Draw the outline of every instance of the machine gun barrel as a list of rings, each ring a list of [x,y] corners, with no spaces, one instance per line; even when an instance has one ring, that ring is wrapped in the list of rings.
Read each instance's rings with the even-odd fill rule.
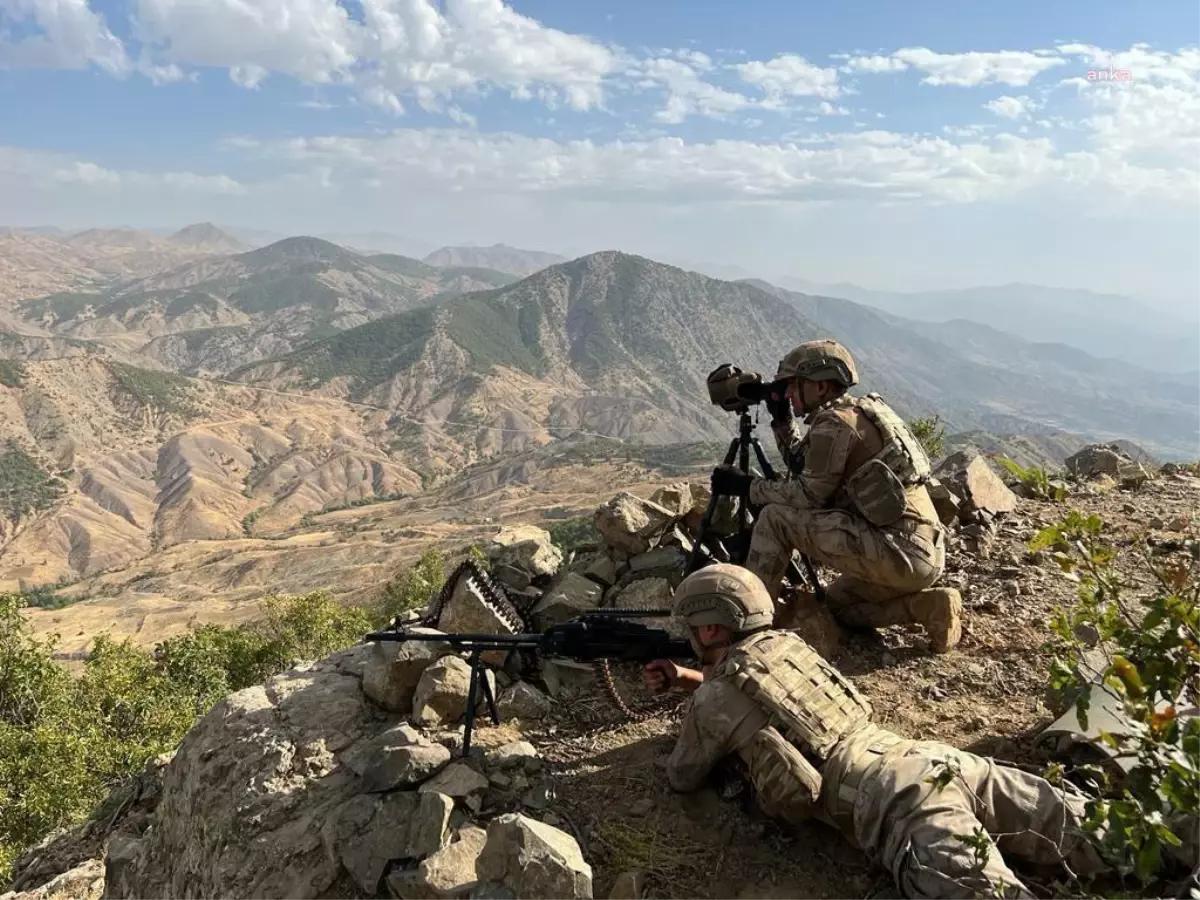
[[[615,660],[630,662],[649,662],[655,659],[694,659],[694,651],[689,641],[671,636],[666,630],[624,620],[640,618],[669,617],[671,611],[659,609],[605,609],[586,613],[537,633],[507,634],[465,633],[445,633],[412,630],[398,625],[392,629],[368,633],[363,641],[399,642],[416,641],[442,643],[470,653],[471,676],[465,718],[463,756],[468,755],[476,710],[476,692],[482,690],[494,724],[499,725],[499,718],[489,682],[482,674],[482,653],[489,651],[510,651],[516,649],[537,649],[543,656],[581,661]]]

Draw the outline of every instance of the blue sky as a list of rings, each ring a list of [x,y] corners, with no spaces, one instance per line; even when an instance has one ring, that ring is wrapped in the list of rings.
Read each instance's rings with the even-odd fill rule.
[[[0,0],[0,224],[177,226],[200,220],[287,233],[389,231],[423,245],[503,242],[571,253],[614,247],[686,264],[726,265],[768,278],[786,275],[900,290],[1025,281],[1135,293],[1163,303],[1195,302],[1200,295],[1200,6],[1194,2],[1117,3],[803,2],[446,0]],[[1088,71],[1128,70],[1128,81],[1089,82]]]

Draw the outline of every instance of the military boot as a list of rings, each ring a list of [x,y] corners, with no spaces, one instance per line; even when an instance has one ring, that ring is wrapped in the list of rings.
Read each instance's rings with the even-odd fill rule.
[[[926,629],[933,653],[944,653],[958,644],[961,638],[962,601],[960,591],[952,588],[930,588],[902,597],[914,621],[923,625]]]

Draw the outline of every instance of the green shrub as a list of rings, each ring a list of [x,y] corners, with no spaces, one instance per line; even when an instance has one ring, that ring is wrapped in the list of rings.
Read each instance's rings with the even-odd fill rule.
[[[553,543],[565,553],[571,552],[584,546],[604,543],[602,537],[596,527],[592,516],[578,516],[556,522],[547,528]]]
[[[945,428],[939,425],[940,417],[936,415],[918,418],[908,423],[910,429],[921,444],[929,458],[933,460],[940,458],[944,451]]]
[[[1055,502],[1060,502],[1067,498],[1069,491],[1064,483],[1051,479],[1044,469],[1034,466],[1026,468],[1006,457],[994,457],[1005,469],[1008,473],[1016,478],[1021,493],[1026,497]]]
[[[148,760],[177,746],[194,722],[228,693],[254,685],[304,660],[317,659],[358,642],[376,623],[366,609],[343,607],[325,591],[305,595],[267,597],[263,619],[234,627],[203,625],[186,635],[166,640],[150,651],[102,635],[96,638],[81,675],[75,678],[52,660],[56,641],[35,638],[20,611],[24,599],[15,594],[0,594],[0,892],[16,857],[52,830],[77,824],[102,802],[111,787],[142,769]],[[413,585],[433,572],[431,557],[421,558],[428,571],[413,578]]]
[[[387,624],[398,615],[411,610],[424,608],[432,597],[445,585],[447,576],[445,556],[434,547],[424,552],[416,564],[401,576],[385,584],[376,613],[379,624]]]
[[[1187,869],[1170,855],[1189,837],[1195,838],[1195,816],[1200,804],[1200,719],[1193,715],[1181,722],[1181,706],[1195,708],[1200,677],[1200,581],[1195,570],[1200,554],[1195,540],[1185,545],[1184,552],[1157,563],[1146,547],[1142,556],[1151,587],[1146,596],[1132,597],[1114,564],[1116,550],[1103,539],[1104,523],[1100,518],[1071,511],[1062,522],[1043,531],[1029,544],[1032,551],[1049,550],[1064,572],[1079,583],[1078,602],[1072,609],[1056,611],[1052,624],[1058,649],[1051,673],[1051,687],[1077,694],[1076,709],[1086,728],[1090,694],[1076,664],[1085,647],[1080,635],[1090,635],[1106,651],[1107,662],[1101,674],[1103,689],[1118,701],[1129,726],[1127,735],[1101,734],[1100,740],[1111,752],[1136,760],[1131,771],[1118,781],[1107,767],[1083,766],[1075,773],[1100,786],[1101,796],[1090,804],[1084,827],[1124,875],[1136,878],[1143,887],[1135,896],[1185,896],[1164,891],[1173,869]],[[1057,765],[1048,774],[1055,778],[1069,773]]]

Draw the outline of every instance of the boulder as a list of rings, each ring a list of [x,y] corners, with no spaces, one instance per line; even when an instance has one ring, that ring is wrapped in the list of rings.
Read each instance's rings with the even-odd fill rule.
[[[633,555],[647,552],[655,545],[659,537],[673,525],[675,519],[670,510],[627,492],[622,492],[609,502],[598,507],[594,515],[594,523],[608,546],[622,550]]]
[[[516,633],[516,627],[495,606],[473,576],[459,576],[438,618],[439,629],[446,633],[509,634]],[[488,664],[498,666],[503,664],[505,656],[503,650],[484,651],[481,657]],[[500,568],[520,571],[509,565]],[[526,575],[526,588],[530,582]]]
[[[588,689],[597,676],[593,664],[564,659],[544,659],[541,666],[541,676],[551,697],[560,700],[572,700]]]
[[[451,798],[436,793],[399,792],[378,796],[360,795],[343,804],[322,832],[323,843],[341,863],[359,887],[370,895],[378,893],[380,882],[393,860],[421,859],[438,851],[447,841],[449,818],[454,805]],[[258,892],[250,896],[264,896]]]
[[[661,487],[651,495],[650,502],[655,504],[667,510],[675,517],[681,517],[689,513],[695,503],[690,484],[686,482],[681,482]]]
[[[549,532],[536,526],[522,525],[502,528],[485,550],[493,566],[509,565],[529,573],[533,578],[554,576],[563,561],[562,551],[553,543]]]
[[[104,895],[105,881],[105,867],[103,861],[97,858],[87,860],[62,873],[56,875],[39,887],[25,891],[0,893],[0,900],[99,900]]]
[[[963,513],[978,511],[989,513],[993,516],[1013,511],[1016,507],[1016,496],[993,471],[982,456],[959,452],[947,457],[938,468],[939,480],[963,500],[968,509],[962,510]]]
[[[429,745],[383,746],[363,771],[364,791],[369,793],[389,791],[399,788],[409,788],[420,784],[430,778],[451,760],[450,750],[440,744]]]
[[[519,681],[503,692],[498,702],[498,712],[503,719],[536,720],[543,718],[553,710],[553,704],[550,698],[528,682]]]
[[[1121,488],[1130,489],[1139,487],[1149,480],[1151,476],[1148,470],[1138,462],[1126,462],[1119,467],[1117,477]]]
[[[814,649],[825,659],[833,659],[840,643],[842,635],[841,628],[828,608],[816,600],[815,596],[807,591],[800,590],[795,592],[785,612],[776,623],[776,627],[793,631]]]
[[[344,894],[347,879],[372,893],[390,860],[421,858],[443,845],[452,801],[441,794],[406,792],[383,795],[362,794],[363,781],[346,763],[346,758],[370,759],[362,750],[394,723],[365,698],[359,677],[342,672],[355,655],[343,654],[342,659],[301,666],[222,699],[191,728],[163,773],[161,794],[150,829],[109,842],[105,889],[108,897],[193,896],[316,898]]]
[[[657,577],[647,577],[642,579],[632,580],[612,591],[609,606],[620,609],[661,609],[670,610],[672,605],[673,590],[671,582],[665,578]]]
[[[660,574],[669,579],[682,580],[688,559],[682,547],[676,545],[659,548],[631,558],[629,562],[630,572],[634,574],[653,572]]]
[[[598,607],[603,595],[603,590],[600,585],[583,575],[573,572],[566,572],[555,580],[547,589],[540,600],[534,605],[530,612],[534,628],[540,631],[569,620],[585,612],[591,611]]]
[[[609,552],[595,554],[581,570],[582,575],[606,588],[615,584],[628,568],[627,562],[618,562]]]
[[[412,709],[412,716],[414,723],[425,726],[454,724],[463,720],[469,691],[471,666],[458,656],[445,656],[424,671],[414,693]],[[487,678],[494,697],[496,689],[494,672],[484,667],[480,674]],[[482,700],[482,693],[477,699]]]
[[[467,896],[477,883],[476,865],[487,839],[487,832],[479,827],[467,826],[457,831],[449,844],[422,861],[417,868],[390,873],[387,879],[388,888],[392,895],[400,900],[448,900]]]
[[[940,520],[943,525],[950,525],[958,516],[962,500],[937,478],[931,478],[927,485],[927,489]]]
[[[482,892],[478,896],[497,896],[496,887],[506,888],[511,897],[592,898],[592,868],[584,859],[578,844],[572,836],[561,830],[521,814],[507,814],[492,821],[487,828],[485,846],[477,858],[476,871]]]
[[[408,713],[412,707],[414,692],[424,671],[442,656],[453,651],[451,646],[442,642],[412,641],[376,641],[370,648],[370,654],[362,676],[362,690],[372,701],[388,711]],[[442,632],[427,628],[413,628],[413,632],[435,635]]]
[[[1065,459],[1064,464],[1069,472],[1082,478],[1092,478],[1102,474],[1117,477],[1121,465],[1132,460],[1115,445],[1092,444],[1084,447]]]
[[[479,799],[488,788],[488,778],[464,761],[455,761],[419,787],[418,792],[434,792],[465,801],[469,807],[477,808]]]

